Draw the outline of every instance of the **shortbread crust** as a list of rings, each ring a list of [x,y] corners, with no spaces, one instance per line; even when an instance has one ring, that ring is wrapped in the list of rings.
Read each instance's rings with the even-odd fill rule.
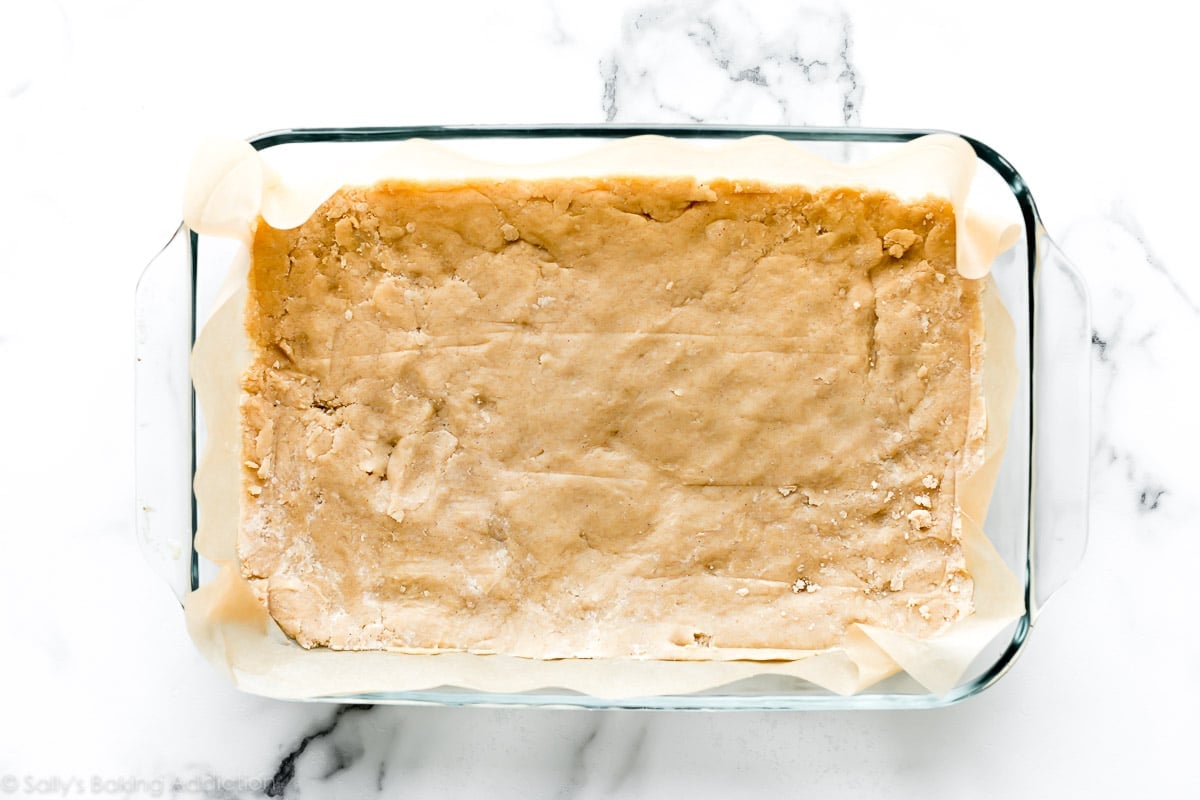
[[[242,407],[246,469],[239,560],[280,626],[304,645],[346,649],[469,650],[533,656],[700,658],[718,648],[820,649],[837,645],[856,621],[926,638],[971,611],[971,586],[959,544],[954,482],[978,445],[968,428],[980,355],[979,284],[956,275],[953,208],[943,200],[902,201],[880,192],[634,178],[382,185],[339,192],[300,228],[281,232],[261,223],[254,239],[247,323],[255,349]]]

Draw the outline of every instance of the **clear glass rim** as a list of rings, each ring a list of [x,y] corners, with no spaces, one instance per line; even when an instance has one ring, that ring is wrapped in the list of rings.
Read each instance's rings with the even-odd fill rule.
[[[572,139],[617,139],[649,134],[680,139],[735,139],[764,135],[802,142],[904,143],[930,134],[945,133],[957,136],[972,146],[978,158],[992,168],[1007,184],[1019,205],[1026,236],[1030,381],[1035,373],[1035,283],[1039,258],[1038,241],[1045,234],[1033,197],[1025,180],[1004,156],[980,140],[952,131],[933,129],[899,129],[810,127],[757,127],[701,124],[671,125],[550,124],[546,125],[491,125],[297,128],[269,131],[250,137],[247,142],[258,151],[289,144],[342,142],[357,143],[400,141],[408,139],[453,140],[521,138]],[[1034,400],[1031,396],[1029,408],[1029,484],[1024,585],[1025,609],[1005,650],[984,673],[944,694],[864,693],[848,696],[834,694],[690,695],[662,695],[649,697],[609,698],[553,691],[512,694],[433,690],[340,695],[310,698],[317,702],[417,705],[658,710],[913,710],[946,707],[976,695],[995,684],[1011,668],[1024,647],[1034,620],[1033,572],[1034,545],[1033,484]],[[196,335],[197,233],[187,229],[192,280],[192,340]],[[192,592],[200,587],[199,557],[194,545],[198,509],[193,492],[190,580]],[[193,480],[196,466],[195,396],[193,391],[192,466]]]

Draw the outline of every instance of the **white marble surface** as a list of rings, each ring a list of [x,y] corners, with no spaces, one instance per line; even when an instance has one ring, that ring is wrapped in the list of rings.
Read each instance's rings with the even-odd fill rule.
[[[1146,0],[1120,13],[1018,0],[989,6],[945,1],[814,3],[431,3],[394,5],[107,2],[12,2],[0,6],[0,371],[0,637],[7,694],[0,715],[0,791],[55,795],[371,797],[375,794],[460,797],[739,796],[1195,796],[1192,721],[1200,712],[1200,649],[1190,572],[1200,558],[1195,342],[1200,336],[1200,273],[1194,261],[1194,195],[1200,174],[1190,141],[1190,84],[1200,70],[1191,27],[1171,3]],[[984,695],[946,710],[915,713],[609,713],[336,707],[273,702],[237,693],[194,652],[170,592],[142,563],[132,532],[132,303],[135,278],[175,226],[186,161],[199,137],[304,125],[591,121],[608,120],[938,127],[975,134],[1006,154],[1029,180],[1053,235],[1088,278],[1095,310],[1092,540],[1083,567],[1050,604],[1014,670]]]

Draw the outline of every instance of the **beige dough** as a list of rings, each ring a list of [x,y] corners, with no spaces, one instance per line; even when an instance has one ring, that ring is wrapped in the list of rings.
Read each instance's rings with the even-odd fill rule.
[[[504,653],[535,658],[610,657],[698,660],[737,650],[810,651],[839,647],[859,624],[925,640],[972,613],[973,584],[963,552],[955,483],[978,468],[983,452],[981,283],[957,274],[954,206],[941,199],[901,200],[886,192],[840,187],[817,190],[720,180],[612,177],[382,184],[337,192],[301,227],[278,231],[260,220],[252,240],[246,320],[254,362],[243,377],[240,569],[279,626],[306,648]]]

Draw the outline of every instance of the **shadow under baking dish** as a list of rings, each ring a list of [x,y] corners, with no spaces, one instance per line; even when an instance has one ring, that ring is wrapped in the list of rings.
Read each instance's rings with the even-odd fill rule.
[[[1022,221],[1020,241],[994,263],[992,273],[1015,326],[1019,381],[1005,452],[984,529],[1013,573],[1024,578],[1025,612],[976,658],[954,690],[936,696],[902,672],[852,696],[840,696],[797,678],[763,675],[693,694],[600,698],[553,688],[518,694],[488,693],[453,687],[317,698],[325,701],[417,704],[697,709],[912,709],[945,706],[975,695],[994,684],[1012,666],[1046,601],[1077,565],[1086,544],[1089,438],[1090,323],[1084,282],[1047,237],[1028,186],[1007,160],[985,144],[966,137],[979,158],[971,205]],[[227,240],[201,237],[183,226],[141,276],[137,291],[137,536],[147,559],[181,598],[211,578],[215,570],[193,548],[198,514],[192,488],[197,456],[206,441],[204,421],[197,411],[187,364],[196,333],[210,312],[236,246]],[[767,134],[798,142],[832,161],[854,162],[878,156],[902,143],[935,131],[696,126],[635,126],[420,127],[283,130],[252,138],[250,143],[282,172],[293,159],[334,164],[363,160],[399,141],[414,138],[439,140],[470,156],[490,161],[532,162],[570,156],[607,141],[648,134],[705,142]]]

